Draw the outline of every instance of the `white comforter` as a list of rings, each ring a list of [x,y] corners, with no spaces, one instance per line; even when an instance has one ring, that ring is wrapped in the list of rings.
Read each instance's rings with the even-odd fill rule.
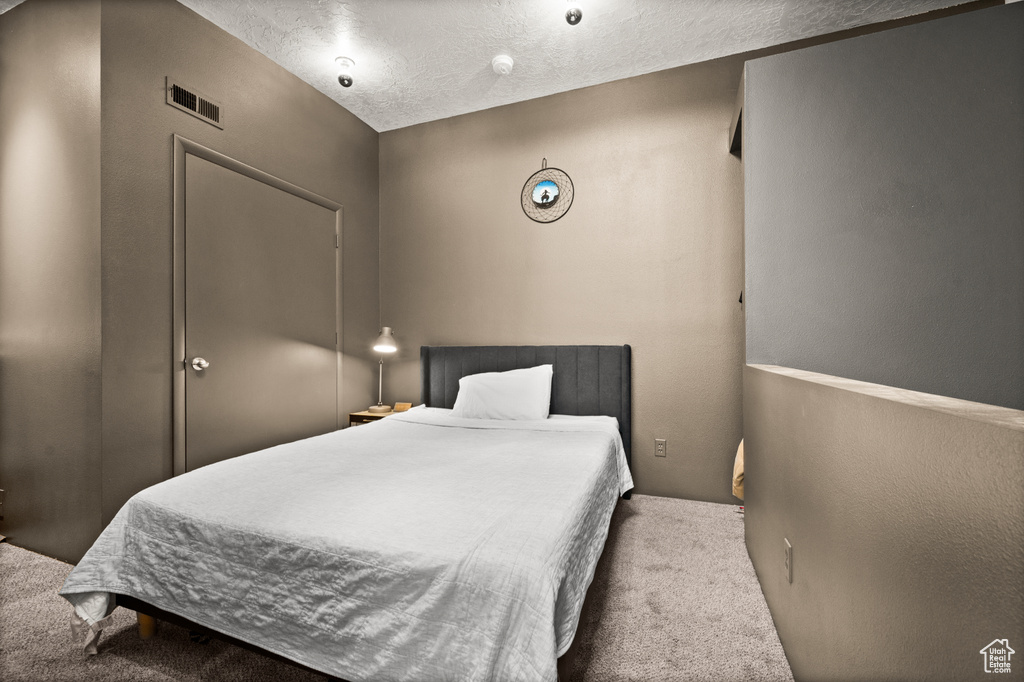
[[[615,420],[608,417],[554,417],[537,423],[455,419],[445,410],[418,408],[371,424],[287,444],[214,464],[158,484],[131,498],[68,577],[61,592],[89,624],[98,622],[113,608],[108,593],[122,593],[325,672],[351,680],[556,680],[556,660],[572,643],[584,597],[606,538],[610,517],[619,494],[632,486]]]

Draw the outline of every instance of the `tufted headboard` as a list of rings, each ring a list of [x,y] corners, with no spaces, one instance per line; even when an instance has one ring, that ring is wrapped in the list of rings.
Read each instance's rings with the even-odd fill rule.
[[[629,345],[615,346],[421,346],[421,401],[428,406],[450,408],[454,406],[461,377],[471,374],[525,368],[551,363],[554,369],[550,412],[554,414],[581,415],[605,415],[617,418],[627,460],[631,464],[631,349]]]

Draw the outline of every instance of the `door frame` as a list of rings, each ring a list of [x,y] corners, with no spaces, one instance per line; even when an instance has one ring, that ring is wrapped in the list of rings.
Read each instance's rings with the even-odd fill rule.
[[[172,425],[173,476],[187,471],[186,435],[186,382],[185,257],[185,229],[186,225],[185,204],[185,154],[190,154],[311,202],[334,212],[336,236],[335,268],[336,332],[336,408],[337,428],[342,426],[342,356],[339,343],[342,337],[341,244],[343,206],[338,203],[234,159],[174,133],[173,138],[173,260]]]

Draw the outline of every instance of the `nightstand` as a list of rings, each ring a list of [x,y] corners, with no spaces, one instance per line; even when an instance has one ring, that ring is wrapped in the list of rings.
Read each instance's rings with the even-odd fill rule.
[[[354,412],[349,414],[349,426],[364,424],[376,421],[393,414],[395,412],[379,413],[374,413],[367,411],[361,411],[359,412]]]

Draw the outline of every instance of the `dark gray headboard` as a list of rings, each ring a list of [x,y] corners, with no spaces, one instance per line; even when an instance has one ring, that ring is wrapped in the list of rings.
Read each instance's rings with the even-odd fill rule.
[[[607,415],[617,418],[627,458],[631,465],[631,346],[425,346],[421,347],[421,401],[428,406],[450,408],[454,406],[461,377],[471,374],[525,368],[551,363],[554,369],[550,413],[573,415]]]

